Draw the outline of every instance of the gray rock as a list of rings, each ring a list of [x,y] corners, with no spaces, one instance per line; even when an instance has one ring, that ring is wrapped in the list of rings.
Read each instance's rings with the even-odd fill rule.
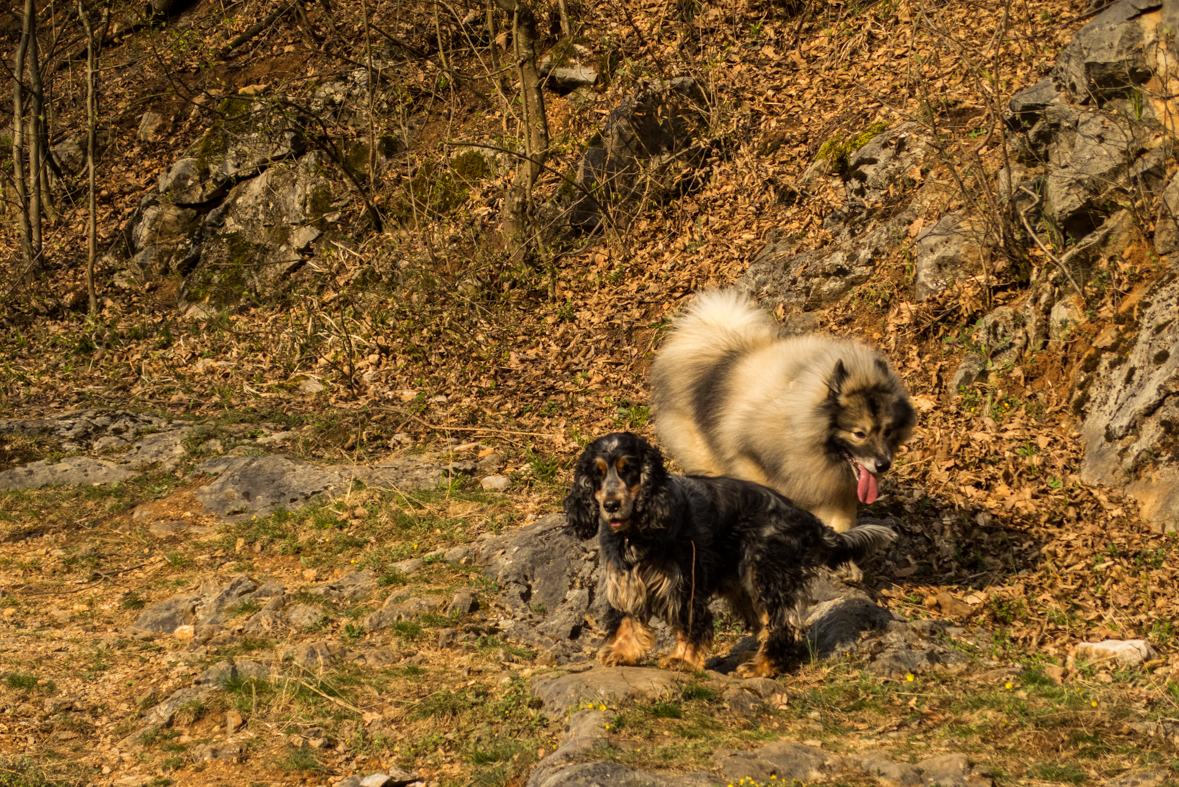
[[[830,246],[795,254],[796,244],[792,241],[769,242],[758,254],[737,285],[762,300],[783,304],[788,312],[817,310],[837,301],[871,278],[878,261],[887,258],[907,235],[909,227],[918,216],[917,210],[910,205],[880,223],[874,218],[853,222],[841,220],[832,229],[839,237]]]
[[[922,230],[917,236],[914,247],[915,277],[915,296],[917,301],[923,301],[968,278],[980,265],[982,250],[972,226],[961,215],[952,213],[944,216],[935,224]]]
[[[461,563],[471,555],[471,548],[465,545],[461,545],[450,549],[445,552],[443,556],[446,561],[452,563]]]
[[[419,597],[412,597],[400,600],[395,593],[389,597],[381,609],[362,618],[362,625],[366,630],[373,631],[389,627],[398,622],[416,618],[424,614],[435,613],[441,610],[446,602],[440,597],[435,596]]]
[[[578,709],[582,703],[616,703],[631,700],[651,700],[665,697],[678,688],[686,679],[683,674],[665,670],[635,667],[595,667],[586,671],[558,675],[548,674],[537,675],[532,678],[532,694],[542,701],[545,713],[552,719]]]
[[[603,214],[640,198],[659,199],[678,190],[702,161],[707,150],[700,140],[707,128],[707,103],[704,92],[694,79],[683,77],[666,82],[655,82],[623,100],[608,116],[599,140],[589,145],[579,165],[577,174],[578,194],[570,210],[569,221],[575,227],[594,229],[600,224]]]
[[[316,587],[310,590],[311,593],[332,599],[354,601],[365,597],[377,589],[378,585],[378,578],[375,572],[368,570],[347,573],[336,580]]]
[[[1179,177],[1173,177],[1161,195],[1161,203],[1157,214],[1154,238],[1155,253],[1161,256],[1172,254],[1179,250]]]
[[[369,486],[384,489],[435,489],[445,480],[444,466],[432,461],[425,461],[416,457],[398,457],[383,462],[371,468],[350,468],[358,479],[363,481]]]
[[[1086,322],[1084,299],[1075,292],[1060,299],[1053,305],[1049,315],[1048,333],[1051,342],[1058,343],[1068,341],[1076,327]]]
[[[912,170],[922,166],[932,150],[922,134],[918,123],[904,123],[876,135],[849,156],[847,172],[843,175],[850,195],[866,202],[877,202],[889,195],[890,191],[904,191],[904,181]]]
[[[849,761],[860,768],[884,787],[921,787],[924,783],[921,772],[914,766],[904,763],[897,763],[877,754],[861,755],[852,755],[848,756]]]
[[[1123,774],[1107,781],[1105,787],[1153,787],[1167,783],[1171,773],[1164,769],[1141,771]]]
[[[165,122],[163,117],[154,111],[148,110],[143,115],[137,130],[137,139],[142,142],[153,142],[159,139],[165,127]]]
[[[961,753],[950,753],[919,761],[916,766],[921,773],[923,783],[929,785],[939,785],[943,787],[966,787],[968,774],[970,769],[968,757]]]
[[[762,708],[764,702],[753,693],[737,686],[730,686],[724,690],[721,699],[727,709],[736,716],[743,718],[750,718]]]
[[[236,762],[242,757],[242,745],[236,742],[220,742],[215,743],[200,744],[193,747],[189,754],[191,760],[195,763],[209,762],[213,761]]]
[[[170,471],[175,469],[187,454],[183,442],[191,428],[185,427],[178,429],[142,436],[135,441],[128,452],[121,458],[122,462],[135,469],[140,470],[155,466],[158,470]]]
[[[562,733],[562,745],[554,752],[540,761],[534,769],[527,783],[527,787],[563,787],[567,785],[580,785],[584,787],[679,787],[684,784],[690,787],[713,787],[715,779],[704,773],[667,775],[643,772],[613,763],[588,763],[582,761],[592,756],[596,748],[608,740],[609,735],[605,728],[609,715],[601,710],[580,710],[570,716]]]
[[[499,600],[510,613],[505,633],[515,640],[547,649],[563,657],[579,655],[588,644],[581,636],[587,632],[586,618],[601,619],[606,610],[604,596],[598,593],[597,559],[598,545],[596,537],[582,542],[566,528],[563,514],[552,514],[541,518],[534,524],[504,536],[484,538],[477,546],[476,562],[484,567],[484,574],[497,582],[501,589]]]
[[[772,777],[788,785],[794,780],[805,783],[824,781],[842,766],[841,758],[817,748],[788,741],[778,741],[751,752],[738,752],[722,749],[714,753],[713,760],[726,782],[735,783],[744,778],[751,779],[759,783],[770,782]]]
[[[1009,102],[1005,120],[1008,126],[1014,130],[1021,130],[1031,126],[1042,117],[1049,105],[1062,103],[1064,99],[1053,78],[1049,76],[1042,79],[1034,85],[1017,92]]]
[[[424,569],[425,563],[422,559],[415,558],[405,560],[396,562],[390,566],[390,568],[406,576],[410,576]]]
[[[360,780],[360,787],[403,787],[419,780],[418,772],[408,772],[394,767],[385,773],[377,773],[366,776]]]
[[[346,482],[343,475],[330,469],[291,459],[280,454],[258,457],[227,457],[208,460],[194,469],[193,474],[218,474],[217,480],[195,491],[193,495],[212,512],[227,521],[237,521],[252,515],[267,515],[281,508],[295,508],[306,504],[315,497]]]
[[[866,658],[869,672],[887,677],[900,678],[911,672],[915,674],[934,669],[949,669],[960,668],[968,659],[963,653],[947,642],[949,623],[919,620],[910,622],[892,621],[883,631],[871,633],[856,647],[856,652]]]
[[[1144,59],[1144,31],[1139,20],[1143,13],[1164,6],[1160,0],[1121,0],[1108,8],[1079,30],[1061,53],[1051,77],[1079,103],[1101,103],[1109,98],[1122,97],[1128,89],[1146,82],[1152,75],[1152,70]]]
[[[538,70],[545,79],[548,86],[563,92],[592,87],[597,81],[599,75],[596,65],[591,64],[593,60],[592,52],[582,45],[559,42],[553,52],[546,54],[538,63]],[[559,56],[554,58],[554,52]]]
[[[511,487],[511,480],[507,476],[501,475],[492,475],[483,478],[480,482],[481,488],[487,491],[505,492]]]
[[[964,388],[968,388],[976,382],[984,378],[990,366],[990,362],[985,356],[974,353],[968,353],[959,364],[948,384],[949,391],[956,395]]]
[[[201,600],[199,592],[174,596],[170,599],[153,603],[145,607],[131,628],[132,632],[141,632],[151,634],[169,634],[181,625],[194,625],[197,620],[196,609]]]
[[[224,585],[218,585],[214,580],[206,580],[197,591],[179,594],[169,599],[151,604],[144,608],[137,620],[131,627],[131,631],[150,634],[171,633],[181,625],[220,625],[229,619],[228,608],[239,603],[257,589],[257,583],[245,576],[239,576]]]
[[[232,618],[229,608],[239,604],[258,589],[258,583],[245,575],[236,577],[222,587],[210,593],[207,585],[202,586],[203,597],[196,610],[199,624],[223,625]]]
[[[285,655],[290,655],[296,665],[313,669],[322,668],[328,666],[342,658],[344,654],[344,649],[336,643],[328,641],[320,641],[316,642],[304,642],[297,645]]]
[[[615,762],[592,762],[576,764],[554,771],[543,771],[541,777],[532,776],[527,783],[528,787],[715,787],[715,779],[708,773],[666,774],[641,771]]]
[[[186,707],[204,704],[212,698],[217,689],[209,686],[196,686],[182,688],[144,714],[143,724],[121,741],[119,746],[137,745],[144,735],[171,725],[177,714]]]
[[[459,617],[468,614],[477,610],[479,606],[478,602],[473,592],[467,588],[463,588],[456,591],[447,608],[447,614],[452,617]]]
[[[855,651],[861,634],[866,631],[885,629],[895,618],[891,613],[871,600],[860,592],[845,588],[842,596],[817,604],[807,610],[805,622],[808,627],[807,638],[814,653],[825,659],[841,656]]]
[[[1078,644],[1075,653],[1076,657],[1083,659],[1092,664],[1104,664],[1113,663],[1123,668],[1140,666],[1144,663],[1158,657],[1157,653],[1145,639],[1133,640],[1109,640],[1097,643],[1083,642]]]
[[[1074,239],[1079,239],[1101,224],[1105,209],[1102,203],[1105,196],[1133,171],[1144,173],[1154,170],[1154,176],[1142,182],[1160,186],[1162,167],[1166,152],[1162,138],[1154,135],[1141,125],[1108,113],[1086,112],[1078,116],[1074,141],[1067,163],[1048,174],[1045,193],[1047,208],[1057,225]],[[1153,162],[1146,157],[1148,152],[1153,153]]]
[[[287,619],[291,626],[297,629],[305,629],[319,624],[323,619],[325,615],[324,611],[321,607],[305,604],[299,604],[292,607],[287,613]]]
[[[226,194],[231,183],[230,179],[221,172],[211,172],[195,158],[181,158],[162,174],[158,182],[158,192],[177,208],[202,206],[221,198]]]
[[[201,228],[199,264],[185,279],[184,296],[188,302],[208,302],[218,305],[236,302],[243,290],[261,292],[290,276],[304,264],[312,244],[326,228],[325,214],[329,212],[333,200],[331,183],[325,175],[325,164],[317,154],[309,154],[295,161],[273,164],[260,174],[233,187],[221,204],[207,214]]]
[[[235,663],[224,661],[218,662],[199,675],[194,681],[194,686],[211,686],[217,688],[223,688],[227,682],[235,680],[265,680],[270,676],[270,670],[265,665],[254,661],[245,660]]]
[[[79,486],[119,483],[135,477],[136,473],[130,469],[114,462],[81,456],[66,457],[59,462],[39,461],[0,472],[0,491],[35,488],[52,485]]]

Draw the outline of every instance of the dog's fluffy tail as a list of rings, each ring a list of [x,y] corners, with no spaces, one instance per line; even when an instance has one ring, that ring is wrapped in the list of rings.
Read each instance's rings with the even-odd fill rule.
[[[831,569],[847,562],[857,562],[869,557],[888,546],[896,537],[896,533],[889,527],[878,524],[863,524],[842,533],[827,529],[824,537],[830,548],[827,564]]]
[[[778,324],[745,293],[735,288],[726,290],[711,290],[700,293],[675,323],[676,334],[682,340],[697,339],[696,343],[706,347],[715,344],[719,337],[730,336],[746,341],[764,341],[777,337]]]

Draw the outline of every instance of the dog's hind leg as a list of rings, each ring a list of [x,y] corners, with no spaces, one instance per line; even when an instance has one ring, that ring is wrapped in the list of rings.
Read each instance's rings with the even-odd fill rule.
[[[600,662],[606,666],[636,665],[654,645],[655,637],[644,623],[628,616],[623,616],[607,637],[598,655]],[[613,610],[614,614],[620,614]]]

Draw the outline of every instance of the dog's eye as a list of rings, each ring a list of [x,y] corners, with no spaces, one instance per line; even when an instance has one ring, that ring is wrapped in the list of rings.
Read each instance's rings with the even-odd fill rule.
[[[854,437],[861,440],[866,437],[866,433],[861,430],[854,430],[853,433]]]

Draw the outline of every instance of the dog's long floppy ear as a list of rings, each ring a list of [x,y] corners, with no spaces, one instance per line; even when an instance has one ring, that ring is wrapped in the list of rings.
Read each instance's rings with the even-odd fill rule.
[[[657,525],[667,520],[671,510],[671,493],[667,480],[668,476],[660,450],[636,434],[634,438],[638,445],[640,454],[641,474],[639,492],[635,501],[635,509],[637,513],[642,514],[647,521]]]
[[[848,376],[848,373],[841,358],[837,362],[831,376],[828,381],[829,397],[833,399],[837,398],[841,395],[843,386]]]
[[[599,528],[599,511],[594,495],[594,487],[592,475],[593,458],[595,454],[594,443],[582,453],[575,467],[573,484],[563,503],[563,509],[566,516],[568,526],[579,539],[586,540],[595,535]]]

